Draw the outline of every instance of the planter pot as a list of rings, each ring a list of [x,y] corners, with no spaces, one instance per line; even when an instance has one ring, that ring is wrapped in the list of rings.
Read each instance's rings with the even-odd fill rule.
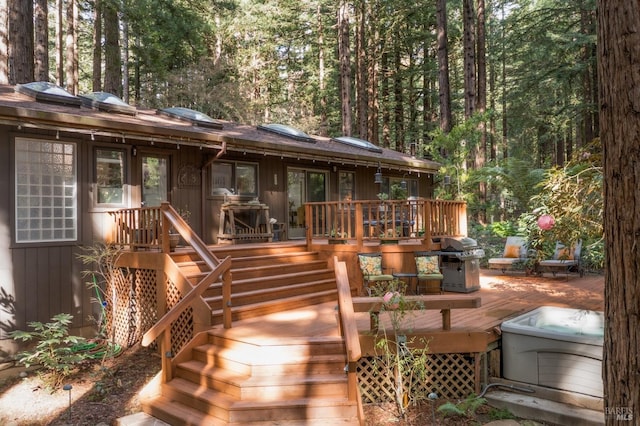
[[[329,238],[328,241],[329,244],[347,244],[347,240],[345,239],[343,239]]]
[[[399,242],[399,240],[397,239],[381,239],[380,242],[381,245],[397,245]]]
[[[171,252],[172,250],[173,252],[179,243],[180,239],[180,235],[178,234],[169,234],[169,239]]]

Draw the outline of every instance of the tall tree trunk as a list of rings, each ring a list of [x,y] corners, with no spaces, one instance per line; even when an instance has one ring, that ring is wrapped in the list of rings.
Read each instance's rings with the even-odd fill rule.
[[[12,35],[8,39],[8,56],[9,84],[15,84],[32,82],[34,78],[34,35],[33,12],[33,1],[16,1],[9,1],[8,34]]]
[[[129,77],[129,26],[126,17],[124,17],[122,27],[123,38],[122,42],[123,46],[122,52],[123,58],[122,64],[123,86],[122,95],[125,102],[129,103],[130,96]]]
[[[404,151],[404,140],[405,136],[404,119],[405,112],[404,109],[404,102],[405,104],[402,76],[402,67],[399,34],[395,33],[393,46],[394,58],[393,82],[394,88],[394,111],[395,143],[395,150],[402,152]]]
[[[594,53],[592,44],[584,44],[581,50],[581,57],[582,61],[585,65],[582,78],[582,85],[583,91],[582,95],[583,103],[582,119],[584,128],[584,139],[580,142],[588,143],[594,139],[595,135],[593,112],[595,101],[593,97],[593,84],[594,78],[591,73],[592,69],[591,65],[594,61],[593,55]],[[582,1],[579,2],[580,12],[580,31],[586,40],[594,33],[592,12],[586,8]]]
[[[122,96],[122,80],[121,61],[119,37],[119,26],[118,11],[115,6],[114,2],[106,2],[103,4],[104,18],[103,22],[104,26],[105,48],[105,72],[104,91],[112,93],[118,96]]]
[[[485,0],[478,0],[476,24],[477,35],[476,39],[477,47],[477,86],[476,109],[481,115],[486,111],[487,87],[486,52]],[[480,138],[475,150],[474,169],[480,169],[485,166],[487,155],[487,140],[486,121],[482,120],[479,125]],[[486,182],[479,182],[479,204],[482,206],[478,213],[478,220],[481,224],[486,222],[486,209],[487,193],[487,187]]]
[[[367,52],[368,56],[367,67],[367,130],[364,134],[365,138],[376,145],[380,143],[378,118],[380,107],[378,86],[380,78],[380,67],[381,37],[379,25],[379,1],[372,4],[369,2],[367,9],[368,33]]]
[[[102,91],[102,0],[94,0],[94,17],[93,40],[93,49],[92,72],[92,90],[96,92]]]
[[[463,39],[464,61],[464,83],[465,93],[464,97],[465,113],[465,118],[469,118],[474,114],[476,106],[476,81],[475,40],[474,9],[473,0],[463,0]]]
[[[8,0],[0,0],[0,84],[9,84],[8,59],[9,56],[8,49]]]
[[[49,57],[48,53],[49,49],[48,42],[49,42],[48,31],[48,0],[36,0],[35,5],[35,15],[34,19],[35,23],[35,31],[34,76],[36,81],[49,81],[49,75],[48,71],[49,65]]]
[[[364,139],[368,138],[367,124],[368,118],[368,113],[367,106],[368,102],[367,89],[367,80],[368,67],[367,54],[371,55],[366,46],[366,30],[368,19],[367,7],[369,3],[363,0],[357,1],[357,21],[355,41],[356,73],[355,71],[356,85],[356,101],[357,127],[357,133]],[[374,60],[370,55],[369,61]]]
[[[71,0],[67,2],[67,17],[66,21],[67,25],[65,50],[66,72],[66,87],[69,92],[76,95],[78,94],[78,59],[77,36],[77,5],[76,0]]]
[[[391,118],[390,105],[391,107],[390,94],[389,73],[385,71],[381,75],[380,93],[382,109],[382,137],[381,146],[386,147],[390,147],[391,129]],[[382,51],[381,58],[381,68],[384,70],[388,70],[388,64],[389,60],[388,53]]]
[[[320,117],[319,130],[319,136],[327,136],[328,134],[327,96],[326,92],[325,59],[324,27],[322,19],[323,19],[322,8],[321,4],[319,1],[317,6],[318,44],[318,81],[320,96],[319,101],[320,111],[318,112]]]
[[[352,131],[351,100],[351,85],[350,62],[349,31],[349,15],[348,10],[349,6],[347,0],[341,0],[339,5],[337,22],[338,36],[338,49],[339,65],[340,87],[341,114],[342,122],[342,134],[346,136],[351,136]]]
[[[506,40],[505,17],[506,19],[505,10],[505,4],[503,1],[501,12],[501,89],[502,87],[501,94],[502,103],[501,101],[502,110],[501,115],[502,127],[501,140],[503,159],[507,159],[509,155],[508,148],[507,110],[507,102],[506,79]]]
[[[603,358],[604,400],[606,425],[625,425],[637,422],[640,415],[640,359],[637,355],[640,343],[640,246],[638,242],[640,231],[640,151],[637,146],[640,139],[640,98],[637,94],[640,71],[640,2],[625,0],[598,0],[597,13],[598,20],[597,31],[600,119],[600,134],[604,151],[604,237],[606,245],[605,278],[605,328]]]
[[[56,81],[59,86],[64,86],[64,33],[63,27],[64,25],[64,4],[63,0],[57,0],[56,5],[56,40],[55,44],[56,58]]]
[[[440,117],[440,129],[446,133],[450,132],[452,125],[452,117],[450,91],[449,76],[448,48],[447,33],[447,23],[446,0],[437,0],[436,7],[437,28],[438,64],[439,97]]]

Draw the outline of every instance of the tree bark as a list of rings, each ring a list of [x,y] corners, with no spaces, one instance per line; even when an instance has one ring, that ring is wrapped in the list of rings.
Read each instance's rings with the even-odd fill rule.
[[[119,38],[119,26],[118,11],[112,2],[105,2],[103,5],[104,18],[105,56],[105,65],[104,88],[106,92],[112,93],[118,96],[122,96],[122,79],[121,62]]]
[[[64,33],[63,29],[64,15],[63,0],[57,0],[56,5],[56,39],[55,43],[56,59],[56,81],[59,86],[64,86],[64,56],[63,52],[64,40],[63,42]]]
[[[32,82],[34,78],[34,35],[33,12],[33,1],[9,1],[8,34],[12,35],[8,39],[8,58],[9,84],[15,84]]]
[[[35,29],[34,75],[36,81],[49,81],[48,69],[49,65],[48,44],[49,40],[48,33],[48,0],[36,0],[34,13]]]
[[[465,118],[469,118],[475,113],[476,103],[476,79],[475,40],[474,9],[473,0],[463,0],[463,39],[464,61],[464,80],[465,94],[464,98],[465,110]]]
[[[9,84],[8,59],[8,0],[0,0],[0,84]]]
[[[94,17],[93,40],[93,49],[92,72],[92,90],[96,92],[102,91],[102,0],[94,0]]]
[[[356,96],[357,132],[364,139],[368,138],[367,123],[368,117],[367,102],[367,75],[368,71],[367,54],[368,49],[365,47],[366,39],[366,29],[368,20],[367,15],[367,8],[368,2],[360,0],[357,4],[357,21],[355,42],[356,72]],[[370,56],[369,61],[374,60]]]
[[[604,235],[606,246],[605,277],[605,326],[603,366],[605,419],[607,425],[626,425],[637,422],[640,415],[640,360],[638,354],[640,340],[640,235],[640,139],[640,2],[625,0],[598,0],[597,11],[599,102],[600,134],[604,152]]]
[[[68,91],[74,95],[78,95],[78,59],[77,36],[77,5],[76,0],[71,0],[67,2],[67,24],[65,50],[66,72],[66,86]]]
[[[439,96],[440,118],[440,129],[446,133],[450,132],[452,125],[452,117],[450,92],[448,55],[447,26],[446,0],[437,0],[436,8],[437,26],[438,66]]]
[[[351,136],[352,131],[351,100],[351,91],[350,58],[349,35],[349,23],[348,4],[347,0],[341,0],[339,7],[337,23],[338,31],[338,47],[339,65],[340,87],[341,110],[342,126],[342,134],[346,136]]]

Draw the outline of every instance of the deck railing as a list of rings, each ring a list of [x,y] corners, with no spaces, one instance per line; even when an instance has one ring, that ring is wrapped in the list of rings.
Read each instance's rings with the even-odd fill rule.
[[[355,240],[360,245],[363,241],[376,240],[398,240],[421,239],[429,243],[433,237],[444,236],[466,236],[466,203],[458,201],[423,199],[413,200],[358,200],[347,202],[312,202],[305,205],[305,221],[307,229],[307,240],[320,239]]]
[[[361,397],[358,385],[357,370],[357,364],[362,356],[362,351],[351,296],[351,291],[345,262],[338,261],[338,257],[334,257],[334,268],[336,279],[338,294],[338,321],[341,334],[344,340],[347,357],[347,364],[346,368],[348,388],[348,396],[349,400],[356,402],[358,407],[358,416],[362,426],[364,423],[364,416]]]
[[[179,349],[172,344],[172,325],[175,321],[196,304],[203,303],[201,295],[211,284],[221,278],[222,283],[223,305],[223,321],[226,328],[231,328],[231,272],[231,261],[230,256],[221,261],[214,255],[180,215],[169,203],[164,203],[158,208],[149,208],[127,209],[111,212],[116,224],[113,244],[128,246],[133,249],[144,248],[159,248],[166,256],[170,252],[169,229],[175,230],[196,253],[207,266],[209,271],[198,283],[184,291],[179,301],[166,312],[143,336],[141,345],[146,346],[159,339],[162,362],[163,382],[171,380],[173,368],[170,360]],[[211,325],[211,311],[193,308],[193,324]],[[170,259],[166,259],[164,269],[166,274],[169,270]],[[177,269],[172,274],[182,274]],[[188,282],[187,278],[182,276],[182,281]]]

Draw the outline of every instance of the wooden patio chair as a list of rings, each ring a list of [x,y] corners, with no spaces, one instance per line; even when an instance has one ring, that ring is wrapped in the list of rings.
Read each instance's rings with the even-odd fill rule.
[[[416,266],[417,281],[416,288],[416,293],[419,294],[420,292],[421,285],[424,284],[426,289],[429,289],[427,281],[439,281],[439,285],[438,287],[439,293],[442,293],[442,282],[444,277],[442,273],[440,262],[440,256],[431,254],[428,252],[414,252],[414,258]]]
[[[506,240],[505,246],[502,257],[496,258],[490,258],[488,261],[488,265],[489,269],[499,269],[504,273],[508,270],[515,270],[518,264],[526,262],[528,253],[528,251],[525,238],[518,236],[509,236]]]
[[[585,274],[580,262],[582,240],[581,240],[568,247],[564,244],[560,242],[556,242],[554,254],[552,259],[544,260],[537,263],[537,272],[542,273],[547,272],[551,272],[554,276],[558,273],[566,273],[568,277],[569,273],[578,273],[581,277]]]
[[[378,285],[381,283],[390,283],[394,281],[393,275],[384,273],[384,268],[382,264],[382,253],[358,253],[358,262],[363,275],[363,289],[369,297],[372,295],[371,283],[374,283]]]

